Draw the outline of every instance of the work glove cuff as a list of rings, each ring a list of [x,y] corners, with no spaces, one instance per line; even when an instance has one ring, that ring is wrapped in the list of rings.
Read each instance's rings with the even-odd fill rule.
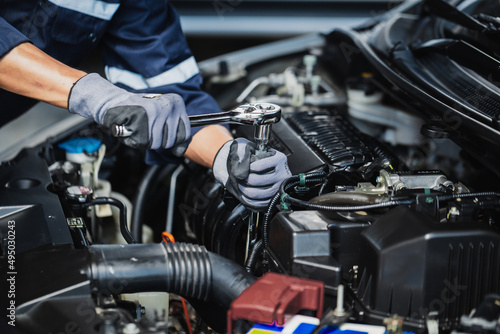
[[[87,118],[93,118],[98,124],[103,124],[104,120],[104,116],[106,112],[111,106],[116,105],[128,97],[129,92],[114,85],[96,73],[92,73],[86,75],[75,82],[70,91],[68,99],[68,110],[71,112]]]

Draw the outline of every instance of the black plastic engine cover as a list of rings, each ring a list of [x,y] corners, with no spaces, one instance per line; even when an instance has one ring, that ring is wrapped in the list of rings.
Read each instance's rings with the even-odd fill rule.
[[[333,222],[326,218],[316,211],[296,211],[294,212],[277,214],[270,224],[269,237],[269,252],[275,266],[274,270],[296,276],[324,281],[327,287],[336,288],[341,282],[342,272],[341,267],[335,258],[331,256],[331,233],[328,226]]]
[[[73,242],[60,201],[57,195],[50,192],[48,188],[52,183],[47,164],[39,154],[39,149],[25,149],[13,160],[0,165],[0,231],[1,243],[0,257],[7,252],[7,241],[9,237],[14,237],[16,244],[15,250],[17,254],[40,247],[50,245],[72,245]]]
[[[430,217],[407,207],[397,207],[378,220],[370,227],[363,231],[361,245],[363,257],[360,266],[361,279],[357,293],[366,310],[388,314],[395,314],[415,320],[422,320],[431,312],[437,312],[440,326],[446,328],[457,323],[461,314],[467,314],[476,307],[487,293],[500,291],[500,235],[487,226],[476,223],[439,223]]]

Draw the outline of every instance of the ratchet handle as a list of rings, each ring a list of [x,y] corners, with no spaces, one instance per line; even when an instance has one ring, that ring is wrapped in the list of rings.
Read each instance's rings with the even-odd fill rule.
[[[232,121],[231,117],[233,113],[229,112],[222,112],[218,113],[199,115],[195,115],[189,116],[190,124],[191,127],[198,127],[207,125],[228,123]],[[132,130],[126,129],[125,125],[114,124],[111,129],[113,137],[128,137],[132,135]]]
[[[233,110],[216,113],[199,115],[193,115],[189,116],[190,123],[191,127],[196,127],[217,124],[230,123],[256,126],[256,132],[255,136],[258,146],[258,151],[264,151],[269,138],[270,128],[271,124],[278,122],[281,117],[281,108],[277,105],[266,103],[254,104],[243,105]],[[132,135],[132,131],[125,128],[125,124],[114,124],[111,130],[114,137],[128,137]]]
[[[189,116],[190,123],[191,127],[196,127],[215,124],[221,124],[230,122],[232,114],[229,112],[222,112],[220,113],[207,114],[199,115],[193,115]]]

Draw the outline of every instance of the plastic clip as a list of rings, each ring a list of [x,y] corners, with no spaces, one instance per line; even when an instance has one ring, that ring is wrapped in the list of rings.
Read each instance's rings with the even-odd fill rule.
[[[296,192],[299,193],[303,193],[309,191],[309,189],[306,185],[306,176],[304,173],[300,173],[302,174],[299,174],[299,185],[295,187]]]
[[[283,210],[289,210],[290,208],[289,204],[287,203],[286,203],[285,199],[286,197],[290,197],[291,196],[286,193],[285,193],[281,195],[281,203],[280,203],[282,211]]]

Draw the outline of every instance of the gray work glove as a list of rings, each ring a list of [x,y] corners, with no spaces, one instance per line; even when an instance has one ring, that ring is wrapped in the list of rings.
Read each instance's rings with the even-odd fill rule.
[[[180,157],[187,148],[191,134],[190,123],[182,98],[176,94],[139,94],[131,93],[112,84],[94,72],[83,77],[75,83],[70,93],[68,104],[69,111],[88,118],[92,117],[97,123],[102,124],[110,128],[114,125],[124,125],[126,129],[132,131],[131,136],[120,138],[127,145],[135,148],[166,149],[172,148],[172,153]]]
[[[213,165],[213,172],[216,180],[223,184],[229,192],[247,207],[255,211],[263,211],[267,206],[270,200],[279,189],[282,182],[291,175],[287,162],[286,156],[282,153],[271,148],[266,152],[255,154],[255,144],[243,138],[237,138],[237,139],[226,142],[219,151],[216,156]]]

